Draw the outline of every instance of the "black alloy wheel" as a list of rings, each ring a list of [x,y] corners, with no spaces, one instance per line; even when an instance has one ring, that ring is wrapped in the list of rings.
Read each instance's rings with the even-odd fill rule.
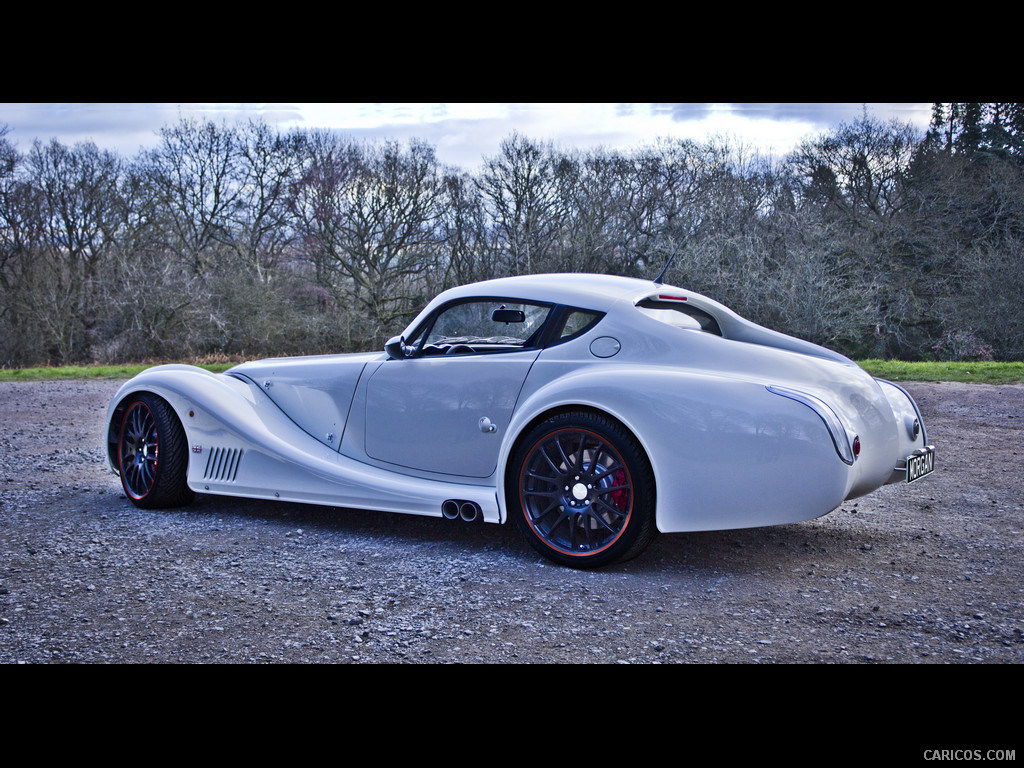
[[[165,400],[149,393],[140,393],[133,396],[126,404],[118,433],[118,468],[125,493],[135,505],[144,508],[156,508],[180,506],[191,502],[195,495],[186,484],[188,460],[186,436],[177,416]]]
[[[656,532],[654,517],[654,479],[649,463],[639,444],[631,434],[615,421],[594,412],[564,413],[539,425],[524,440],[513,464],[506,498],[520,528],[537,551],[556,562],[578,568],[595,567],[635,557],[650,543]]]

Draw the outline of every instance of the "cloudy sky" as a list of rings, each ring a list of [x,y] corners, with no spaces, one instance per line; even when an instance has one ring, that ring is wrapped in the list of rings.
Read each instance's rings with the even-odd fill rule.
[[[558,147],[584,149],[601,146],[623,150],[648,143],[659,137],[706,138],[714,133],[728,136],[781,157],[801,140],[867,115],[880,120],[898,119],[926,129],[930,116],[931,103],[270,103],[181,103],[0,103],[0,127],[8,126],[7,138],[24,152],[36,138],[46,142],[53,137],[68,145],[87,140],[128,157],[156,142],[158,129],[176,123],[180,117],[207,118],[229,124],[255,117],[284,130],[296,127],[334,129],[355,138],[406,140],[419,137],[435,147],[441,161],[474,171],[483,158],[497,154],[501,140],[515,131],[537,141],[552,141]]]

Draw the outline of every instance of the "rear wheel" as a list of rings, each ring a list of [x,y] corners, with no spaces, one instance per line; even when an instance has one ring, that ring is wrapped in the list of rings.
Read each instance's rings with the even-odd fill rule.
[[[118,468],[125,493],[134,504],[143,508],[156,508],[180,506],[193,501],[194,493],[186,484],[188,457],[185,433],[174,411],[165,400],[149,393],[141,393],[132,396],[125,407],[118,435]]]
[[[596,567],[636,557],[655,536],[654,504],[655,494],[653,473],[644,452],[635,438],[616,421],[591,412],[564,413],[540,424],[523,441],[512,464],[505,495],[518,526],[536,550],[553,561],[578,568]]]

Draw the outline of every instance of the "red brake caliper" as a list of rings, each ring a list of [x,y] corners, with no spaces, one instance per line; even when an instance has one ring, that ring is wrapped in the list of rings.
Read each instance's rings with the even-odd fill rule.
[[[614,506],[621,511],[625,511],[629,503],[628,494],[628,489],[621,489],[610,494]],[[626,481],[626,476],[623,469],[620,469],[615,472],[614,479],[614,485],[624,485]]]

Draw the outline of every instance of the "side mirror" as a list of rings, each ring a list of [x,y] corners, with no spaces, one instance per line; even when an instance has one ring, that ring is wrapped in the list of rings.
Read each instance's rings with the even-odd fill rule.
[[[390,358],[398,360],[405,359],[406,355],[406,349],[403,336],[397,336],[390,339],[385,345],[385,350]]]
[[[512,323],[521,323],[525,322],[525,312],[522,310],[507,309],[503,307],[493,310],[491,317],[491,321],[509,324]]]

